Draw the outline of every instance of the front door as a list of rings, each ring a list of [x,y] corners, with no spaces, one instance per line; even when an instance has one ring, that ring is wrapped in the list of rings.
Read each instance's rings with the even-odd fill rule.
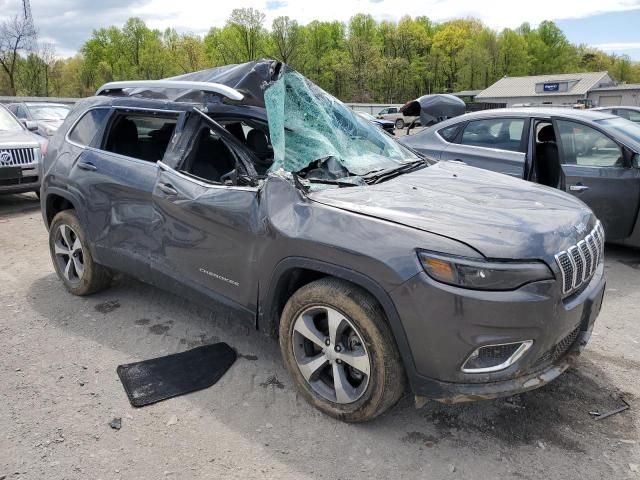
[[[155,269],[198,292],[219,301],[254,312],[257,300],[256,249],[257,233],[262,225],[258,218],[259,200],[259,188],[243,184],[239,178],[247,178],[242,156],[230,135],[221,127],[193,117],[184,129],[192,131],[187,152],[174,168],[162,163],[153,194],[155,211],[162,223],[162,252],[151,264]]]
[[[600,130],[579,122],[554,118],[554,127],[558,141],[560,158],[565,180],[564,189],[583,201],[591,208],[602,223],[608,240],[622,240],[632,233],[640,204],[640,170],[633,167],[626,158],[622,147]]]

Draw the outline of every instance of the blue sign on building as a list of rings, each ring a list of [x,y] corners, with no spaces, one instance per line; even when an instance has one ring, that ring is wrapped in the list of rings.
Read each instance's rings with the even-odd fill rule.
[[[559,83],[555,82],[557,83],[544,83],[543,86],[543,90],[546,92],[555,92],[559,91]]]

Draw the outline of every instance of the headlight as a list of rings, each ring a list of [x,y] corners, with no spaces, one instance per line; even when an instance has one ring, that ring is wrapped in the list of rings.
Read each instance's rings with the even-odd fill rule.
[[[420,251],[418,256],[422,265],[429,276],[434,279],[443,283],[470,289],[502,291],[516,289],[526,284],[537,281],[553,279],[554,275],[546,264],[542,262],[507,262],[485,261],[462,257],[448,256],[436,253]]]

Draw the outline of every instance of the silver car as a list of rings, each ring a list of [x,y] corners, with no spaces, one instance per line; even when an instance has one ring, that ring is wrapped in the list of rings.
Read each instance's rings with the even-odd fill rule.
[[[395,128],[398,129],[403,129],[407,125],[411,124],[415,120],[420,117],[414,116],[404,116],[400,111],[400,107],[386,107],[378,112],[375,117],[375,118],[394,122]]]
[[[447,160],[463,162],[473,166],[501,173],[565,191],[575,196],[588,205],[602,222],[608,242],[625,244],[640,248],[640,137],[640,125],[626,119],[614,116],[604,111],[557,108],[528,108],[495,109],[466,114],[440,123],[414,135],[402,137],[400,142],[436,160]]]
[[[0,105],[0,194],[28,192],[32,191],[39,194],[41,175],[40,160],[46,150],[47,140],[31,132],[11,113],[4,106]]]
[[[640,124],[640,107],[634,106],[620,106],[616,107],[600,107],[592,109],[594,111],[600,111],[605,113],[609,113],[613,115],[619,116],[626,119],[634,122]]]
[[[36,133],[44,137],[49,137],[53,136],[64,120],[72,108],[70,105],[55,103],[47,103],[25,102],[10,104],[8,108],[23,124],[27,125],[27,122],[34,122],[37,127]]]

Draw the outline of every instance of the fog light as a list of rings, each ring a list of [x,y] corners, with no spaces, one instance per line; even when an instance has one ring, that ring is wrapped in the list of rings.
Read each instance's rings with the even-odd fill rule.
[[[462,370],[465,373],[485,373],[494,372],[506,369],[520,359],[533,343],[533,339],[524,341],[505,344],[489,345],[477,348],[468,358],[463,365]]]

